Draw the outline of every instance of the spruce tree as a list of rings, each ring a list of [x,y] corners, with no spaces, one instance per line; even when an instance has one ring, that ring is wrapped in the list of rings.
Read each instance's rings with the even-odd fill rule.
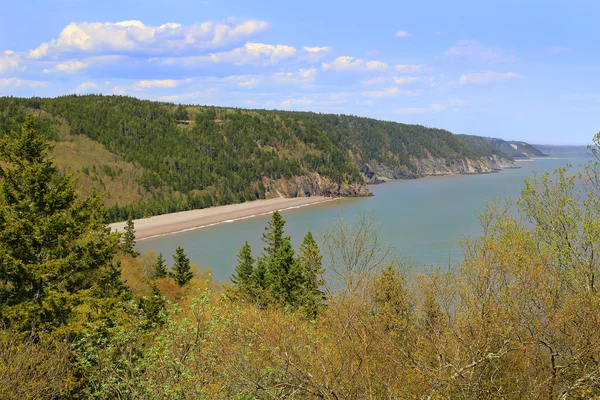
[[[305,237],[300,247],[299,261],[303,277],[303,301],[305,309],[308,315],[314,319],[324,299],[324,295],[320,288],[324,284],[323,277],[322,258],[317,244],[310,230]]]
[[[247,241],[246,241],[244,245],[240,250],[237,257],[238,259],[238,263],[235,269],[235,273],[232,277],[231,280],[237,287],[240,294],[249,294],[253,285],[252,279],[254,271],[254,263],[255,261],[251,254],[251,248]]]
[[[183,249],[179,245],[176,250],[176,254],[173,256],[174,260],[174,264],[171,275],[176,282],[179,286],[183,286],[190,281],[193,276],[190,261],[185,254]]]
[[[268,259],[267,270],[267,274],[274,300],[278,302],[282,305],[288,305],[295,306],[299,304],[300,292],[302,281],[302,273],[289,237],[286,237],[281,240],[281,245],[275,254]]]
[[[155,280],[156,279],[164,278],[168,276],[168,272],[165,259],[164,258],[162,254],[163,253],[160,253],[155,264],[152,267],[151,275],[151,279]]]
[[[21,134],[10,133],[0,142],[0,321],[17,330],[34,332],[40,329],[49,329],[69,323],[74,309],[94,293],[103,293],[105,288],[120,286],[120,268],[111,264],[118,247],[119,234],[112,234],[104,223],[106,212],[101,200],[95,195],[89,198],[77,199],[72,178],[61,175],[47,154],[51,146],[36,133],[36,121],[30,114],[22,125]]]
[[[276,254],[282,243],[284,230],[283,229],[285,222],[281,216],[281,215],[277,210],[273,212],[272,217],[268,224],[265,228],[266,233],[263,233],[262,239],[266,246],[264,249],[267,258],[272,256]]]
[[[126,223],[125,230],[123,236],[123,240],[121,246],[122,251],[135,257],[139,256],[139,253],[135,249],[135,243],[136,245],[135,236],[135,232],[134,223],[131,216],[130,214]]]

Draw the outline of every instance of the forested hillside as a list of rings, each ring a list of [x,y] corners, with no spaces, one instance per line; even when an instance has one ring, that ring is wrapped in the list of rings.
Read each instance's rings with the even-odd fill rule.
[[[509,161],[510,157],[482,144],[475,146],[444,130],[343,115],[185,106],[140,100],[128,97],[95,95],[81,96],[72,95],[51,99],[0,98],[0,131],[18,130],[26,114],[32,112],[38,117],[38,130],[56,145],[53,154],[62,170],[75,175],[78,184],[86,193],[94,189],[105,194],[111,220],[121,220],[129,216],[138,217],[277,196],[304,196],[311,195],[360,196],[369,194],[365,184],[380,175],[390,178],[417,177],[430,174],[489,172],[498,168],[497,158]],[[490,165],[491,155],[497,156]]]

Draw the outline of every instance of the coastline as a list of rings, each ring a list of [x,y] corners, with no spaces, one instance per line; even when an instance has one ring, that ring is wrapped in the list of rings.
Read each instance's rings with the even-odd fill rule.
[[[269,214],[276,210],[283,211],[335,200],[335,198],[320,196],[311,196],[313,197],[282,198],[258,200],[237,204],[227,205],[160,215],[141,219],[134,220],[136,241],[208,227]],[[126,222],[117,222],[109,225],[111,231],[123,232]]]

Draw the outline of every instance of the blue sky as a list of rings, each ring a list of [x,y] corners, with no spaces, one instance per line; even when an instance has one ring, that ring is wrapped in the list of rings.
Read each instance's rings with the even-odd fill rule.
[[[534,143],[587,144],[600,128],[600,35],[598,28],[600,1],[370,1],[218,1],[117,0],[94,1],[72,0],[31,0],[27,2],[5,2],[0,13],[0,95],[29,96],[55,96],[73,93],[125,94],[141,98],[194,104],[343,113],[444,128],[453,132],[522,140]]]

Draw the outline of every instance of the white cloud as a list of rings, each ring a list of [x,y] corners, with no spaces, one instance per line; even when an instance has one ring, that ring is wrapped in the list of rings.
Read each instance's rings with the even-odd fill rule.
[[[419,94],[413,91],[407,90],[401,90],[396,87],[392,87],[384,89],[380,90],[368,91],[361,92],[361,96],[362,95],[366,97],[377,98],[390,97],[400,95],[411,96],[415,96]]]
[[[382,90],[372,91],[366,91],[361,93],[363,96],[368,97],[380,98],[385,97],[395,96],[399,94],[399,89],[395,87],[391,88],[387,88]]]
[[[303,49],[308,52],[311,53],[328,53],[331,49],[332,48],[327,46],[323,47],[312,47],[304,46]]]
[[[412,35],[408,32],[404,30],[400,30],[398,31],[397,31],[395,36],[398,38],[403,38],[411,36]]]
[[[11,87],[15,88],[22,87],[37,88],[46,86],[46,83],[40,81],[34,80],[25,80],[17,78],[0,78],[0,87],[4,88]]]
[[[461,75],[459,82],[461,85],[470,84],[486,84],[484,83],[503,81],[520,78],[523,77],[513,72],[505,72],[505,73],[485,71],[486,72],[474,73],[469,73]]]
[[[420,78],[419,77],[411,76],[407,76],[405,77],[396,77],[394,78],[394,82],[399,85],[404,85],[412,83],[420,80]]]
[[[395,66],[396,70],[401,73],[412,73],[425,71],[427,69],[426,65],[422,64],[399,64]]]
[[[317,72],[317,68],[311,68],[309,69],[301,69],[296,73],[290,72],[284,73],[282,72],[275,73],[271,76],[276,82],[286,84],[304,84],[313,82],[316,76]]]
[[[236,75],[234,76],[229,76],[221,79],[222,82],[228,83],[232,83],[238,86],[248,88],[252,88],[258,86],[260,81],[260,77],[253,75]]]
[[[340,70],[385,70],[388,66],[387,64],[380,61],[375,60],[371,60],[355,59],[354,57],[346,56],[340,56],[330,63],[323,63],[322,67],[325,70],[329,69]]]
[[[195,25],[185,26],[175,23],[169,23],[158,26],[148,26],[139,21],[123,21],[114,23],[108,22],[104,23],[96,22],[71,23],[63,29],[58,38],[44,43],[29,52],[29,56],[36,59],[63,53],[116,54],[165,55],[183,54],[204,49],[217,49],[234,44],[246,39],[256,33],[261,32],[268,28],[268,22],[254,20],[249,20],[237,24],[208,21]]]
[[[162,88],[176,88],[181,81],[169,79],[167,80],[142,80],[138,82],[134,85],[136,89],[141,90],[141,89]]]
[[[91,82],[85,82],[79,85],[74,89],[74,93],[80,94],[89,93],[95,92],[95,89],[97,89],[97,84],[93,82],[89,81]]]
[[[0,54],[0,74],[6,73],[13,70],[17,69],[19,66],[19,55],[12,51],[8,50],[3,53],[5,54]]]
[[[53,68],[48,69],[44,69],[43,73],[59,72],[64,73],[68,73],[72,74],[77,72],[88,67],[88,64],[81,61],[73,60],[56,64]]]
[[[243,46],[229,51],[216,53],[204,56],[199,56],[176,58],[173,57],[164,59],[152,59],[152,61],[158,61],[166,65],[177,65],[194,66],[207,63],[230,63],[236,65],[246,65],[250,64],[257,65],[273,65],[285,59],[292,57],[296,54],[297,50],[293,47],[285,45],[272,45],[260,43],[247,43]]]
[[[446,105],[435,103],[427,107],[412,107],[400,108],[393,111],[400,114],[417,114],[431,112],[440,112],[446,109]]]
[[[366,86],[372,86],[390,83],[392,81],[392,77],[376,77],[374,78],[362,81],[360,83]]]
[[[453,59],[462,60],[470,62],[477,62],[494,63],[514,61],[515,57],[502,49],[496,48],[489,48],[482,45],[478,42],[474,40],[462,40],[457,42],[445,52],[445,55]]]

